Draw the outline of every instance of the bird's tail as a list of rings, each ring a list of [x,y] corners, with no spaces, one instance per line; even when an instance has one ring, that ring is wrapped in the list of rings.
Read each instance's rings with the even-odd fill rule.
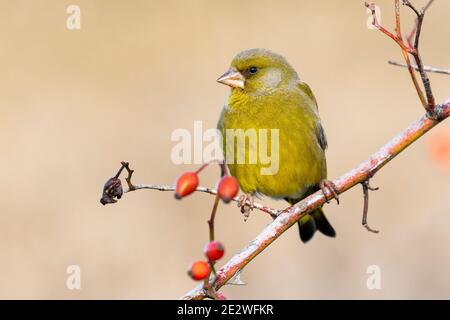
[[[323,212],[322,208],[317,208],[311,213],[306,215],[299,219],[298,223],[300,236],[301,240],[305,243],[309,241],[313,236],[317,229],[318,230],[327,236],[331,237],[335,237],[336,233],[334,229],[329,222]]]

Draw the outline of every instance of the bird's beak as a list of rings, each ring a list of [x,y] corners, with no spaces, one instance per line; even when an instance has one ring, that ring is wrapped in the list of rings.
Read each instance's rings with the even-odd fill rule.
[[[245,79],[241,73],[234,68],[230,68],[227,72],[217,79],[217,82],[227,85],[233,88],[239,88],[243,89],[244,87]]]

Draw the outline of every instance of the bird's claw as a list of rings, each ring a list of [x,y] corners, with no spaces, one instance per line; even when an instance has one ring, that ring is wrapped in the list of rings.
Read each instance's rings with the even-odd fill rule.
[[[327,192],[333,195],[333,197],[336,201],[338,205],[339,203],[339,197],[337,192],[337,188],[335,184],[332,181],[328,180],[322,180],[320,184],[320,188],[322,191],[322,192],[326,199],[326,203],[327,203],[331,202],[327,199]]]

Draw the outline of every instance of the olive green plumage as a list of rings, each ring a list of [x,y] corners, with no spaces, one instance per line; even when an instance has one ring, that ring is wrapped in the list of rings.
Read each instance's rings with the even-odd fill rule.
[[[237,178],[243,191],[248,194],[261,194],[278,199],[284,199],[293,204],[319,189],[320,182],[326,178],[327,174],[325,151],[327,144],[325,135],[320,122],[316,100],[309,86],[300,80],[296,72],[282,56],[264,49],[251,49],[238,54],[231,63],[231,70],[240,77],[242,76],[243,85],[233,85],[227,104],[223,109],[218,124],[218,128],[221,132],[223,137],[223,148],[226,153],[227,144],[234,142],[226,140],[226,129],[269,129],[279,129],[279,167],[277,173],[270,175],[261,175],[261,168],[268,166],[262,163],[251,164],[247,162],[243,164],[229,163],[228,166],[231,174]],[[305,242],[311,239],[316,229],[329,236],[335,236],[335,232],[324,216],[321,207],[315,211],[299,220],[301,239]],[[268,146],[272,145],[270,134],[268,140]],[[250,146],[246,144],[246,152]]]

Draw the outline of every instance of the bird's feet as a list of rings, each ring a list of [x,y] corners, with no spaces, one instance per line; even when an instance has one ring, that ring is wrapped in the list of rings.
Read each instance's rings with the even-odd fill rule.
[[[237,206],[239,207],[241,212],[244,216],[244,220],[245,222],[248,218],[250,214],[250,213],[254,208],[254,199],[253,195],[249,194],[244,194],[240,196],[239,199]]]
[[[339,197],[338,195],[336,186],[332,181],[328,180],[322,180],[320,184],[320,188],[326,199],[327,199],[326,202],[329,203],[329,201],[327,198],[328,195],[327,192],[332,195],[333,195],[333,198],[336,199],[337,204],[339,204]]]

